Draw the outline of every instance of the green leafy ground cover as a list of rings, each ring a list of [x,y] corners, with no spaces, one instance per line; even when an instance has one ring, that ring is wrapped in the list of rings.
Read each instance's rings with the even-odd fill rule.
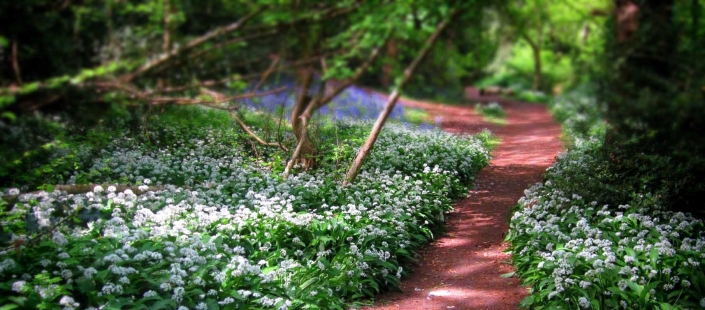
[[[85,193],[69,194],[45,186],[43,191],[21,193],[17,188],[4,189],[0,207],[4,248],[0,253],[0,304],[6,308],[87,309],[128,307],[135,309],[343,309],[348,303],[370,297],[382,287],[397,287],[419,247],[429,241],[444,222],[444,213],[452,209],[452,200],[463,196],[479,170],[488,164],[487,132],[475,137],[459,137],[436,130],[421,130],[405,124],[389,124],[384,130],[357,181],[347,188],[340,185],[343,173],[369,129],[370,123],[347,121],[323,123],[316,131],[325,157],[321,158],[320,169],[299,173],[285,180],[280,177],[284,153],[272,148],[256,153],[227,115],[189,107],[151,116],[147,127],[136,131],[109,129],[97,130],[80,139],[62,138],[69,148],[48,146],[42,151],[49,161],[18,180],[36,184],[42,180],[50,184],[102,184]],[[17,126],[17,137],[43,137],[26,133],[38,126]],[[111,184],[131,185],[138,188],[119,191]],[[249,121],[258,114],[248,114]]]
[[[502,107],[496,102],[491,102],[486,104],[478,103],[475,106],[475,111],[483,116],[485,121],[497,124],[504,125],[506,124],[506,113]]]
[[[523,301],[522,305],[534,309],[696,309],[705,307],[705,249],[704,223],[688,214],[669,211],[662,207],[658,197],[647,190],[627,193],[631,198],[617,203],[607,204],[602,202],[615,200],[604,180],[606,174],[604,157],[600,152],[604,127],[597,106],[592,99],[576,97],[557,98],[552,107],[554,114],[563,123],[566,134],[573,139],[572,147],[547,171],[543,182],[528,189],[519,202],[511,219],[510,230],[507,237],[518,274],[532,288],[530,296]],[[625,193],[618,193],[617,197],[623,197]]]

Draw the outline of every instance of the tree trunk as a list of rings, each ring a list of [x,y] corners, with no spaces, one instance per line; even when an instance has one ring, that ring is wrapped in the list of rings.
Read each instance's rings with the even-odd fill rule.
[[[420,63],[425,57],[435,42],[457,12],[456,10],[453,10],[448,17],[438,24],[433,34],[427,40],[424,46],[410,65],[404,71],[402,80],[395,88],[377,119],[373,127],[367,140],[359,151],[348,172],[343,183],[345,186],[353,182],[358,174],[364,161],[372,149],[381,130],[399,98],[400,93],[404,86],[409,80]]]
[[[304,129],[309,123],[304,121],[304,114],[312,99],[313,98],[307,94],[310,87],[313,75],[313,71],[310,67],[302,72],[302,81],[296,103],[292,112],[291,119],[292,129],[297,141],[297,149],[299,144],[301,144],[300,154],[296,158],[296,162],[293,164],[303,164],[306,170],[307,169],[313,168],[313,162],[306,159],[313,157],[314,149]]]
[[[396,44],[396,40],[392,40],[387,44],[386,55],[382,69],[382,74],[381,83],[384,87],[388,87],[392,85],[393,81],[392,74],[393,76],[393,67],[392,62],[397,59],[398,55]]]
[[[163,26],[162,47],[162,51],[164,54],[168,54],[170,50],[171,43],[170,28],[170,11],[171,9],[169,0],[164,0],[163,5],[163,11],[164,9],[163,18]],[[165,74],[163,71],[157,81],[157,88],[161,90],[166,87],[165,82]]]
[[[534,58],[534,74],[533,81],[532,90],[536,91],[540,90],[542,82],[541,53],[541,48],[535,45],[532,45],[532,49]]]
[[[310,119],[314,112],[321,104],[323,96],[325,93],[326,83],[322,81],[317,93],[306,106],[304,111],[297,118],[299,122],[298,126],[300,129],[299,133],[300,137],[291,159],[288,161],[282,176],[286,179],[290,175],[294,165],[297,163],[303,164],[305,169],[311,168],[315,164],[315,160],[312,156],[314,150],[308,137],[308,128]]]
[[[289,176],[295,162],[297,162],[306,143],[311,143],[307,140],[307,129],[310,118],[317,109],[327,104],[331,101],[344,90],[355,82],[367,69],[377,57],[387,41],[388,37],[381,45],[372,50],[366,61],[360,66],[352,76],[344,80],[333,89],[327,92],[326,82],[322,82],[317,94],[308,104],[300,115],[301,124],[300,125],[300,132],[302,139],[298,142],[297,146],[292,155],[292,157],[288,162],[283,174],[285,180]]]

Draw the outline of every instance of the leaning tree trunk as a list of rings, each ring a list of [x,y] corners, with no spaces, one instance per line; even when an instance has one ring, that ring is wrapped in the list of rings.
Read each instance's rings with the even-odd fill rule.
[[[352,76],[344,80],[334,88],[328,92],[326,90],[326,81],[322,82],[319,88],[317,95],[307,103],[297,119],[300,119],[300,134],[303,139],[307,139],[308,132],[307,131],[310,118],[317,109],[327,104],[348,87],[354,83],[365,72],[380,53],[380,49],[384,47],[388,39],[387,36],[380,46],[373,49],[367,59],[356,71]],[[291,173],[294,163],[298,162],[306,143],[311,141],[304,140],[300,140],[295,148],[291,158],[288,162],[283,173],[283,177],[287,178]],[[302,106],[297,108],[302,108],[304,103],[300,103]],[[308,102],[305,99],[301,102]]]
[[[455,9],[446,19],[439,23],[434,32],[427,40],[424,46],[413,61],[404,71],[402,79],[390,96],[384,108],[378,117],[372,129],[368,138],[358,153],[347,174],[343,184],[346,185],[353,182],[358,174],[364,161],[369,154],[381,130],[399,98],[401,90],[410,79],[418,66],[428,53],[435,42],[457,12]]]

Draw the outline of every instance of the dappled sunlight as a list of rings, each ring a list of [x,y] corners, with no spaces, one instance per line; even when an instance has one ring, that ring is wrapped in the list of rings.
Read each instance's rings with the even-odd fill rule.
[[[454,211],[448,214],[446,232],[442,234],[427,248],[421,251],[421,257],[417,267],[408,279],[403,279],[401,286],[402,292],[386,292],[377,298],[376,309],[515,309],[520,300],[527,295],[527,289],[521,286],[517,278],[504,278],[499,275],[513,271],[509,261],[511,256],[504,252],[503,237],[508,228],[509,210],[523,194],[524,189],[541,180],[541,175],[561,151],[560,128],[551,118],[543,105],[529,104],[501,101],[500,105],[507,113],[507,124],[503,126],[484,122],[481,116],[475,113],[472,106],[428,106],[429,114],[443,116],[442,128],[446,131],[457,133],[476,133],[488,128],[502,140],[493,153],[493,158],[488,167],[481,171],[467,198],[456,203]]]

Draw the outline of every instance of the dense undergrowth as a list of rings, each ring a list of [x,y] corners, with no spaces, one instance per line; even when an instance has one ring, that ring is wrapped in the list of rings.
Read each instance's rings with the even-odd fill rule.
[[[45,160],[41,166],[28,164],[23,174],[11,180],[20,188],[5,188],[0,204],[3,249],[0,254],[0,304],[5,307],[83,309],[130,307],[134,309],[341,309],[349,303],[370,297],[382,287],[396,287],[418,248],[432,238],[434,231],[440,228],[453,199],[465,196],[466,188],[489,160],[487,132],[474,137],[459,137],[435,130],[420,130],[413,125],[389,124],[384,130],[356,182],[347,188],[340,185],[343,173],[369,129],[369,122],[337,121],[323,122],[314,130],[323,154],[317,170],[301,172],[286,180],[280,174],[286,154],[275,148],[255,147],[226,114],[194,108],[181,108],[150,115],[147,123],[136,130],[118,126],[98,128],[79,138],[68,135],[61,122],[54,122],[53,134],[24,120],[9,126],[19,140],[52,136],[58,140],[25,141],[29,144],[47,143],[38,151]],[[44,185],[44,191],[34,191],[38,184],[91,184],[88,192],[72,194]],[[245,115],[249,122],[258,118],[257,113]],[[261,122],[259,128],[276,125]],[[274,139],[261,130],[260,135]]]
[[[521,305],[534,309],[695,309],[705,307],[705,238],[703,222],[686,213],[674,212],[663,206],[662,197],[645,187],[635,191],[630,187],[614,187],[607,180],[613,178],[607,169],[603,141],[605,127],[597,104],[584,95],[557,98],[551,105],[552,112],[563,124],[565,133],[571,140],[570,147],[547,172],[543,182],[528,189],[516,208],[512,217],[508,237],[517,273],[533,290]]]

